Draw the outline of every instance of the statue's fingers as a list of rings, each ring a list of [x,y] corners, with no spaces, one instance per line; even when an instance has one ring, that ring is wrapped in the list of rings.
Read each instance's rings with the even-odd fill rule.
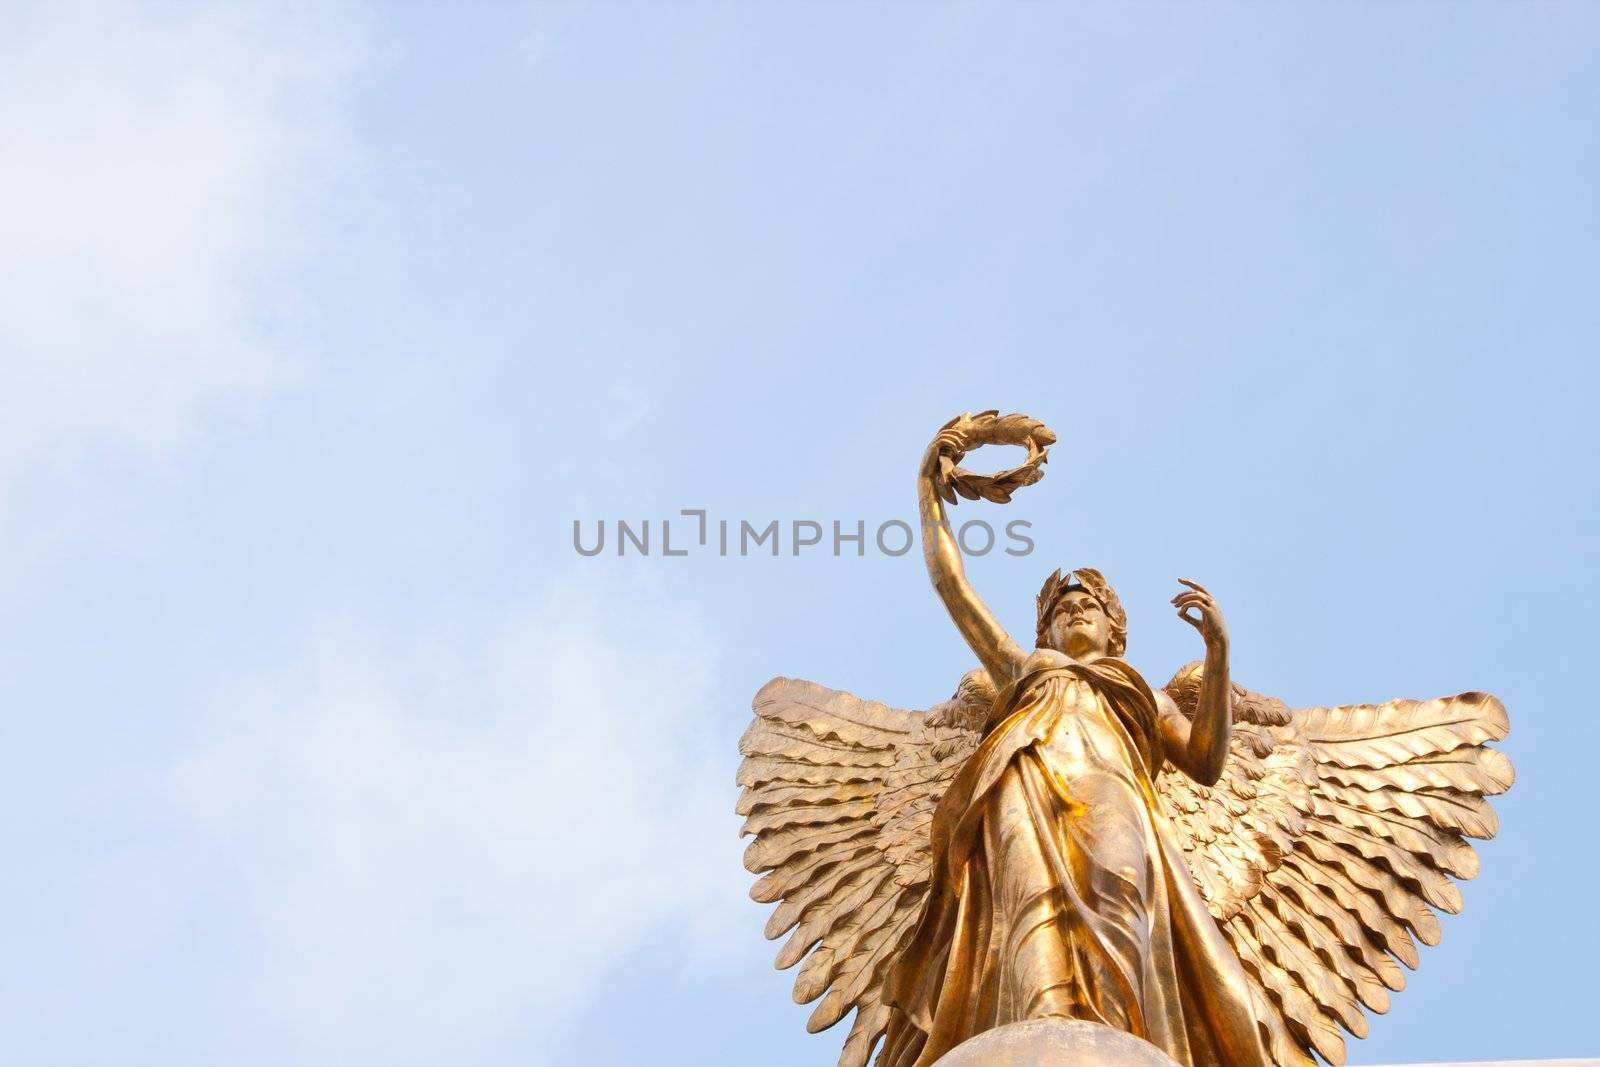
[[[1210,596],[1209,591],[1199,583],[1190,579],[1180,577],[1178,581],[1182,584],[1186,585],[1199,592]]]
[[[1178,612],[1178,617],[1198,630],[1203,630],[1203,624],[1201,619],[1187,614],[1185,608],[1181,608]]]
[[[1203,610],[1213,605],[1208,595],[1199,593],[1189,592],[1180,594],[1173,598],[1173,604],[1181,608],[1193,606]]]

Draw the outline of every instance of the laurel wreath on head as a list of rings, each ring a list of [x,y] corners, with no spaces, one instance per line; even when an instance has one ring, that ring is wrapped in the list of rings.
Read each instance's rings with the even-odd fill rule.
[[[1056,435],[1040,421],[1019,413],[1001,416],[996,409],[975,414],[964,413],[942,427],[936,440],[938,465],[936,483],[941,497],[953,506],[961,498],[972,500],[982,499],[997,503],[1008,503],[1016,489],[1038,482],[1043,476],[1042,466],[1047,462],[1048,446],[1055,443]],[[969,452],[988,444],[1018,445],[1027,448],[1027,458],[1017,466],[985,475],[972,472],[956,464]]]

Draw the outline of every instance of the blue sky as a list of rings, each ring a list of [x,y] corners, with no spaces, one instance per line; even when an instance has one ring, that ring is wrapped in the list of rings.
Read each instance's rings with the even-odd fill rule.
[[[751,694],[773,674],[799,675],[909,708],[940,701],[971,663],[912,555],[640,558],[575,554],[571,522],[674,517],[684,507],[751,522],[910,519],[916,457],[938,425],[962,409],[1024,409],[1060,433],[1045,481],[985,518],[1032,522],[1035,553],[974,560],[972,575],[1013,632],[1028,633],[1037,583],[1055,566],[1100,566],[1128,604],[1132,661],[1159,679],[1200,651],[1166,604],[1179,574],[1206,581],[1228,613],[1238,680],[1301,705],[1491,689],[1510,707],[1519,780],[1458,917],[1353,1062],[1600,1055],[1593,1033],[1592,800],[1596,470],[1597,10],[1584,4],[1190,5],[249,5],[113,4],[15,6],[0,58],[0,821],[0,1024],[12,1062],[48,1064],[831,1064],[843,1033],[807,1036],[740,866],[732,778]]]

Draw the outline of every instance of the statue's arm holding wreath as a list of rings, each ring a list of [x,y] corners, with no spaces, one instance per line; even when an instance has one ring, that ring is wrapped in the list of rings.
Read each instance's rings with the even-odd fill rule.
[[[957,541],[951,530],[945,508],[961,497],[1006,503],[1015,489],[1038,481],[1054,434],[1040,422],[1019,414],[1001,416],[993,410],[974,415],[965,414],[946,424],[928,446],[919,471],[918,492],[925,562],[934,587],[954,623],[998,687],[1015,678],[1027,653],[1014,641],[967,580]],[[985,444],[1009,444],[1027,447],[1029,456],[1021,466],[983,477],[955,465],[970,451]]]

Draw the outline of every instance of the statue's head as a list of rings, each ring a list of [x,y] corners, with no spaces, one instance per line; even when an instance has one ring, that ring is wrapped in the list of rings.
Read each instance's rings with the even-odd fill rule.
[[[1038,598],[1037,647],[1054,649],[1080,659],[1086,656],[1121,656],[1126,646],[1126,615],[1117,594],[1099,571],[1091,568],[1079,568],[1064,576],[1059,569],[1045,581]]]

